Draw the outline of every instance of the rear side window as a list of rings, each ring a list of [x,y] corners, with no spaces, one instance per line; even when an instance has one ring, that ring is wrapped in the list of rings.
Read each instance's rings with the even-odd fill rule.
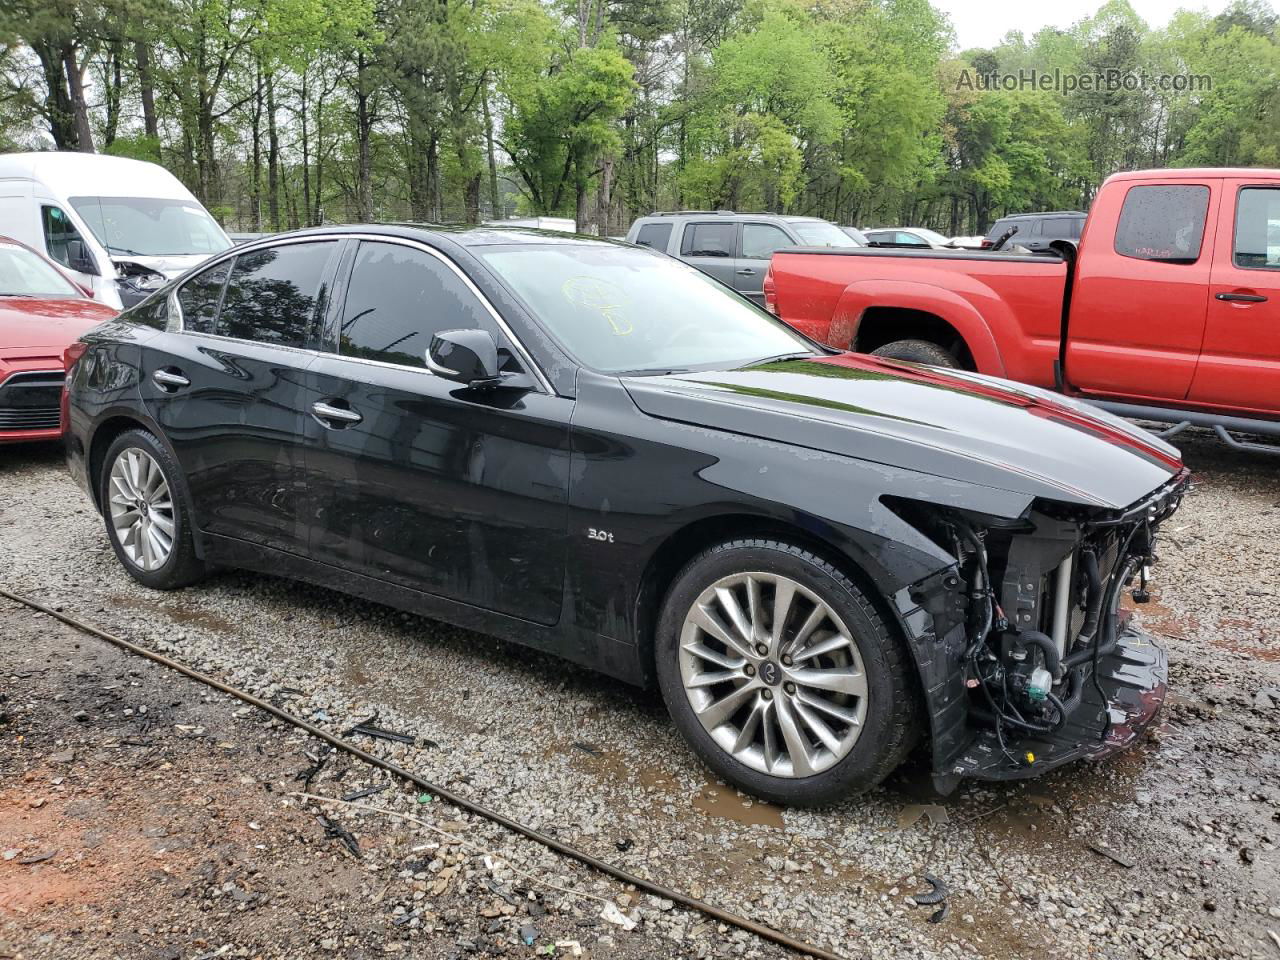
[[[1237,267],[1251,268],[1280,269],[1280,188],[1247,187],[1240,190],[1238,195],[1233,252],[1233,261]]]
[[[648,223],[641,226],[637,236],[636,243],[640,245],[644,245],[660,251],[666,252],[673,224],[667,223]]]
[[[743,223],[740,255],[744,258],[757,259],[769,259],[775,251],[795,245],[789,236],[780,228],[771,224],[755,223]]]
[[[997,239],[1009,229],[1012,224],[1006,220],[997,220],[988,231],[986,239],[994,242]]]
[[[682,237],[681,254],[685,256],[712,257],[732,257],[735,243],[736,225],[731,222],[721,223],[691,223],[686,226]]]
[[[327,263],[337,243],[325,242],[290,244],[253,251],[237,256],[226,289],[216,331],[220,335],[267,344],[296,347],[304,346],[311,338],[312,321],[324,296],[322,281]]]
[[[193,332],[211,334],[215,332],[215,324],[223,292],[233,261],[228,259],[196,275],[179,289],[177,297],[181,310],[183,330]]]
[[[1064,218],[1049,218],[1044,221],[1043,234],[1051,238],[1076,239],[1080,237],[1083,221],[1079,218]]]
[[[1202,242],[1210,193],[1207,185],[1178,185],[1133,186],[1126,195],[1117,227],[1114,248],[1121,255],[1137,259],[1180,264],[1192,264],[1198,259]]]
[[[483,328],[493,330],[492,320],[482,304],[453,270],[428,253],[404,245],[379,242],[362,242],[357,254],[342,313],[339,346],[341,355],[424,368],[426,351],[434,335],[445,330]]]

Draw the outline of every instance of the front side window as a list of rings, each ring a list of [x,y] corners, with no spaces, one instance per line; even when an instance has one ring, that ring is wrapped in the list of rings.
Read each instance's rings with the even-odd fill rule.
[[[368,241],[360,244],[343,306],[338,349],[343,355],[415,367],[425,367],[426,352],[434,335],[444,330],[486,328],[494,326],[484,306],[455,272],[436,258],[420,250],[398,244]]]
[[[667,247],[672,229],[672,223],[649,223],[641,226],[636,239],[637,244],[647,246],[665,252]]]
[[[46,250],[51,258],[69,268],[84,271],[90,254],[81,235],[64,211],[59,206],[42,206],[42,224]]]
[[[1233,251],[1233,261],[1237,267],[1250,268],[1280,269],[1280,188],[1247,187],[1240,190],[1238,196]]]
[[[732,257],[735,244],[736,225],[730,221],[725,223],[691,223],[686,226],[682,238],[681,254],[685,256],[704,257]]]
[[[155,256],[210,255],[230,248],[231,243],[209,214],[194,200],[163,199],[138,197],[73,197],[70,202],[96,238],[112,255]]]
[[[752,259],[769,259],[776,250],[796,245],[781,228],[770,224],[754,223],[744,223],[742,232],[741,257]]]
[[[0,297],[9,296],[51,298],[78,298],[83,295],[71,282],[40,256],[25,248],[7,244],[0,244]]]
[[[690,265],[645,250],[584,242],[572,244],[475,247],[477,254],[513,290],[543,327],[584,365],[605,373],[662,373],[698,368],[724,368],[767,358],[813,353],[813,347],[792,329]]]
[[[312,321],[324,296],[322,281],[327,263],[337,243],[323,242],[290,244],[251,251],[237,256],[226,289],[216,331],[220,335],[267,344],[296,347],[304,346],[311,338]]]
[[[198,274],[180,288],[177,294],[182,316],[183,329],[192,332],[212,334],[216,332],[215,325],[224,289],[233,261],[228,259]]]
[[[1116,252],[1130,258],[1177,264],[1194,264],[1199,257],[1205,225],[1210,193],[1207,185],[1142,185],[1131,188],[1126,195],[1117,227],[1114,246]]]

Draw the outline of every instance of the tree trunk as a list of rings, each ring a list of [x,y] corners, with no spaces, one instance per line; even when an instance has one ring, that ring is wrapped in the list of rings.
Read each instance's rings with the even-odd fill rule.
[[[159,133],[154,98],[154,80],[151,67],[150,50],[144,42],[138,41],[135,45],[135,58],[144,122],[144,132],[149,137],[158,138]]]
[[[357,185],[356,189],[357,217],[361,222],[371,222],[374,218],[371,177],[371,132],[373,123],[370,108],[370,93],[366,85],[367,79],[366,72],[368,65],[363,52],[357,52],[356,93],[357,135]]]
[[[505,212],[500,207],[500,199],[497,170],[495,155],[494,128],[489,103],[487,85],[482,100],[483,118],[485,126],[491,209],[491,216],[495,219],[502,219]]]
[[[46,94],[43,113],[49,125],[51,135],[58,150],[73,150],[76,145],[76,133],[67,86],[64,58],[49,42],[41,41],[31,46],[40,61],[46,88]]]
[[[267,165],[269,222],[271,229],[277,231],[281,229],[280,206],[280,190],[278,166],[279,162],[279,141],[276,120],[276,106],[275,102],[273,76],[269,71],[266,78],[267,131],[268,135]]]
[[[258,232],[262,231],[261,179],[261,140],[261,121],[263,109],[263,93],[261,72],[259,67],[255,72],[255,89],[253,98],[252,123],[251,129],[252,139],[251,200],[252,209],[250,222],[252,231]]]
[[[74,47],[67,45],[64,49],[63,59],[68,86],[69,102],[76,139],[75,149],[81,152],[93,153],[94,149],[83,82],[83,72],[76,58]]]
[[[303,173],[303,201],[304,221],[307,225],[311,225],[312,196],[311,189],[310,154],[309,132],[307,123],[308,101],[308,72],[305,66],[301,72],[300,97],[300,125]]]
[[[104,132],[104,147],[110,147],[116,139],[120,115],[122,75],[123,42],[117,39],[109,45],[106,69],[106,85],[105,96],[106,118]]]
[[[609,228],[612,205],[612,199],[614,168],[614,158],[610,156],[605,158],[602,163],[602,168],[601,182],[598,195],[598,214],[597,219],[600,236],[608,236],[610,232]]]

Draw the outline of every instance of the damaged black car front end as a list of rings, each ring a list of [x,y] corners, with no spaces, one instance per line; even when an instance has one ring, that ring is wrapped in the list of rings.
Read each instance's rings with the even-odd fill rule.
[[[1147,570],[1155,558],[1158,526],[1178,508],[1190,476],[1184,468],[1157,490],[1126,509],[1088,508],[1041,501],[1015,521],[901,503],[901,513],[951,547],[956,565],[910,588],[904,613],[927,701],[935,785],[946,793],[964,777],[997,780],[1035,776],[1074,760],[1098,758],[1131,745],[1158,713],[1167,695],[1167,654],[1159,642],[1138,628],[1120,602],[1130,586],[1136,601],[1145,602]]]

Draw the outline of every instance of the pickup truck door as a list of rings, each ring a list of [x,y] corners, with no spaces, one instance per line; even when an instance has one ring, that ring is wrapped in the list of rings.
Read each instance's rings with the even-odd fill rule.
[[[1084,393],[1162,402],[1185,402],[1196,367],[1205,331],[1211,258],[1222,180],[1198,181],[1153,179],[1138,181],[1118,181],[1098,194],[1085,229],[1072,293],[1064,374],[1066,383]]]
[[[1195,403],[1280,414],[1280,181],[1261,182],[1241,180],[1225,180],[1209,284],[1208,312],[1202,351],[1188,398]]]
[[[707,221],[691,221],[684,224],[678,257],[728,286],[733,287],[735,278],[738,225],[736,221],[722,219]]]

